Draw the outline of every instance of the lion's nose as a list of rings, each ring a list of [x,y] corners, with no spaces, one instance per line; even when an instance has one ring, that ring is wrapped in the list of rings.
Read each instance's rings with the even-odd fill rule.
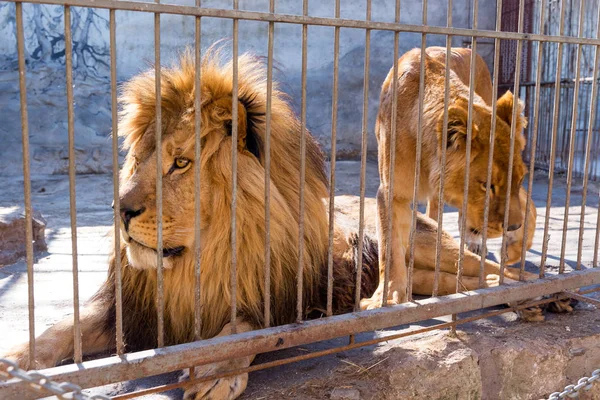
[[[145,211],[145,207],[136,210],[128,208],[125,208],[121,207],[120,212],[120,214],[126,230],[128,230],[129,222],[130,224],[131,219],[141,214]]]
[[[521,226],[521,224],[512,224],[514,225],[509,225],[507,229],[507,231],[514,231],[518,230]]]

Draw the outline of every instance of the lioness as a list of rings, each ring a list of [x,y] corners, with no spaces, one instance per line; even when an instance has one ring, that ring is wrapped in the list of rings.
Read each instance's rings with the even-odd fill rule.
[[[474,90],[487,105],[492,105],[492,83],[489,70],[484,60],[476,53],[476,66],[474,76]],[[449,66],[465,85],[469,86],[470,74],[471,70],[470,66],[472,53],[470,49],[462,48],[452,48],[450,58]],[[513,264],[520,261],[524,236],[524,225],[518,229],[507,233],[507,241],[506,246],[508,258],[506,263]],[[520,186],[519,197],[523,219],[528,218],[528,227],[526,249],[531,248],[536,227],[536,220],[537,214],[535,205],[531,201],[528,212],[526,211],[527,191]],[[482,249],[481,242],[481,232],[469,231],[465,233],[467,246],[470,250],[485,257],[487,254],[481,254]],[[428,201],[426,214],[431,218],[437,221],[438,215],[438,192],[434,187],[434,192]],[[441,47],[431,47],[426,50],[429,57],[446,64],[446,49]],[[493,230],[488,230],[487,237],[493,238],[502,236],[502,231]],[[469,207],[477,207],[477,204],[469,204]],[[459,208],[459,222],[461,217],[461,212]]]
[[[425,63],[425,79],[420,176],[417,199],[424,202],[436,194],[439,184],[440,173],[446,175],[444,201],[457,208],[462,207],[465,163],[470,163],[468,210],[466,217],[466,229],[470,232],[481,232],[489,152],[489,140],[492,114],[489,106],[479,94],[474,94],[471,155],[470,161],[465,159],[467,127],[469,88],[455,71],[450,70],[450,100],[448,106],[448,135],[446,165],[440,165],[444,110],[445,64],[429,53],[439,54],[439,48],[427,50],[425,60],[421,59],[420,49],[413,49],[402,56],[398,61],[397,82],[397,110],[392,110],[393,68],[383,83],[375,131],[378,143],[378,154],[380,182],[377,198],[379,253],[379,284],[373,296],[361,300],[361,309],[371,309],[381,306],[384,289],[383,278],[387,267],[389,274],[386,302],[393,304],[405,302],[407,286],[405,259],[410,230],[419,114],[418,106],[420,66],[421,60]],[[501,231],[503,226],[507,179],[508,160],[512,111],[514,98],[509,90],[497,101],[496,128],[488,230]],[[526,170],[521,155],[525,142],[522,131],[526,123],[520,104],[516,125],[516,134],[507,231],[514,231],[520,228],[522,220],[519,189]],[[393,185],[391,228],[387,226],[388,212],[388,189]],[[395,171],[394,182],[389,181],[390,151],[395,152]],[[396,131],[391,125],[391,115],[395,112],[397,122]],[[386,260],[386,249],[391,245],[391,260]],[[389,145],[393,135],[396,139],[394,150]],[[391,243],[387,242],[387,230],[391,229]]]
[[[120,175],[120,211],[123,240],[119,253],[111,256],[107,279],[80,314],[83,354],[90,355],[115,351],[115,259],[119,257],[122,268],[122,308],[124,339],[127,352],[157,347],[157,313],[155,300],[157,288],[156,252],[157,242],[155,197],[157,168],[156,151],[162,156],[163,206],[164,323],[165,345],[194,341],[195,276],[194,247],[195,194],[194,187],[194,100],[196,67],[189,56],[183,56],[179,66],[163,68],[161,83],[162,109],[162,141],[159,149],[155,149],[155,89],[154,70],[137,76],[125,84],[122,91],[119,127],[127,153]],[[202,72],[200,215],[201,235],[201,338],[231,334],[231,251],[232,150],[237,151],[238,169],[236,222],[237,230],[237,333],[264,327],[264,306],[265,220],[264,216],[265,154],[266,73],[261,63],[246,54],[239,58],[238,141],[232,141],[232,64],[222,65],[217,52],[209,51],[200,67]],[[300,149],[301,125],[275,84],[272,91],[270,211],[271,325],[294,322],[296,315],[298,248]],[[303,296],[304,314],[309,317],[324,308],[327,290],[328,218],[324,199],[328,197],[324,158],[314,139],[306,132],[306,162]],[[356,268],[362,271],[362,293],[371,296],[377,284],[378,253],[377,244],[367,237],[359,244],[355,233],[348,235],[336,227],[334,242],[334,281],[333,306],[335,314],[353,310]],[[74,356],[73,319],[68,318],[51,327],[37,338],[35,359],[29,359],[27,344],[17,347],[5,355],[26,369],[51,367]],[[437,223],[423,216],[418,216],[414,284],[416,293],[430,294],[435,261],[430,251],[425,251],[437,238]],[[186,389],[184,397],[199,399],[235,399],[245,390],[248,374],[242,374],[194,384]],[[456,288],[455,262],[459,247],[450,236],[444,234],[440,294],[453,293]],[[248,366],[254,359],[250,356],[194,368],[194,375],[200,377]],[[477,288],[480,257],[466,251],[464,285],[469,289]],[[499,265],[485,261],[486,287],[498,284]],[[506,268],[506,278],[518,279],[518,270]],[[355,257],[361,247],[364,252],[363,265],[358,266]]]

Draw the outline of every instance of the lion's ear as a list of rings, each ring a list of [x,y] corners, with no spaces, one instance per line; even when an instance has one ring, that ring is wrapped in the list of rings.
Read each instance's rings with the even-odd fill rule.
[[[214,102],[214,105],[220,118],[223,122],[228,136],[232,134],[232,97],[222,97]],[[238,129],[237,146],[239,151],[246,149],[247,131],[247,115],[245,107],[238,101],[238,113],[237,118],[238,124]]]
[[[502,120],[510,126],[511,126],[512,122],[512,115],[514,103],[514,97],[513,93],[509,90],[497,100],[497,104],[496,113],[497,117]],[[527,126],[527,121],[523,114],[524,108],[524,104],[519,98],[518,102],[517,119],[517,132],[519,132]]]
[[[460,105],[453,105],[448,110],[447,133],[447,147],[457,146],[463,143],[466,143],[467,133],[468,111]],[[443,138],[444,118],[444,112],[442,111],[439,116],[437,129],[438,131],[438,139],[441,147]]]

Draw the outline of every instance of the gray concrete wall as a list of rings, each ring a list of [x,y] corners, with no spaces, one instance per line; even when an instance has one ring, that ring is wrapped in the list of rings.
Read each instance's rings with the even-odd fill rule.
[[[29,112],[32,172],[63,173],[67,172],[67,123],[64,54],[64,24],[62,7],[25,4],[23,8],[26,31],[27,93]],[[72,14],[74,62],[75,124],[77,169],[81,174],[111,171],[109,53],[108,11],[73,7]],[[21,137],[15,28],[15,4],[0,2],[0,153],[0,174],[19,174],[21,170]],[[365,31],[352,29],[341,29],[340,40],[339,111],[337,145],[339,157],[356,158],[360,154],[362,111]],[[334,28],[310,26],[308,32],[308,59],[307,112],[308,126],[327,152],[330,148]],[[149,67],[154,58],[153,14],[118,11],[117,16],[117,73],[120,82]],[[277,64],[276,78],[292,97],[296,110],[300,110],[301,26],[277,23],[275,30],[274,56]],[[372,155],[377,151],[373,129],[380,87],[393,62],[393,32],[373,31],[371,35],[371,64],[369,82],[368,151]],[[163,15],[161,19],[161,56],[164,63],[170,63],[185,46],[193,45],[194,31],[194,17]],[[267,24],[263,22],[239,21],[240,52],[248,51],[265,56],[267,51]],[[205,17],[202,21],[202,48],[207,47],[218,40],[232,37],[232,21]],[[471,27],[471,0],[454,0],[454,27]],[[401,23],[421,24],[421,1],[404,0],[401,5]],[[372,19],[380,21],[394,21],[394,2],[389,0],[373,0]],[[446,0],[430,0],[429,5],[428,24],[446,26]],[[495,25],[495,1],[480,2],[479,28],[493,29]],[[363,19],[366,11],[365,2],[342,2],[341,18]],[[334,1],[311,1],[309,11],[312,16],[334,17]],[[420,46],[420,34],[401,33],[400,38],[400,53]],[[298,1],[282,1],[275,6],[278,13],[302,14],[302,4]],[[268,0],[240,1],[241,10],[268,11]],[[490,62],[494,45],[482,38],[477,50]],[[230,1],[206,0],[202,4],[207,7],[231,8]],[[445,45],[444,36],[428,35],[427,45]],[[454,37],[453,46],[467,46],[470,38]],[[178,4],[192,5],[193,1],[178,0]]]

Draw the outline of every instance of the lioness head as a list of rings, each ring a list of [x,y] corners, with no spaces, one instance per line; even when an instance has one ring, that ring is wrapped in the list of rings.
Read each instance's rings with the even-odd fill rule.
[[[162,177],[162,254],[164,268],[172,268],[193,258],[195,237],[195,144],[195,69],[192,57],[184,56],[177,66],[161,69],[161,142],[156,146],[156,103],[154,70],[140,75],[124,84],[121,99],[122,108],[118,134],[125,136],[126,158],[120,174],[120,199],[121,230],[126,247],[129,265],[138,268],[155,268],[157,261],[157,209],[156,205],[157,173]],[[224,272],[231,262],[232,151],[237,153],[237,238],[238,260],[247,268],[264,268],[264,227],[265,153],[266,74],[263,65],[247,54],[239,58],[239,93],[235,104],[232,98],[232,63],[222,64],[218,52],[212,50],[204,58],[201,66],[200,171],[200,238],[203,257],[212,263],[224,264],[220,270]],[[271,170],[271,230],[272,262],[281,263],[283,258],[293,268],[298,239],[298,201],[300,157],[300,126],[283,95],[274,84],[272,101],[271,142],[272,163],[278,167]],[[326,243],[321,236],[326,235],[325,209],[320,199],[327,194],[323,158],[315,141],[307,134],[306,161],[306,220],[305,239]],[[232,107],[237,107],[237,143],[232,140]],[[306,263],[317,263],[314,245],[306,245]],[[157,151],[160,151],[161,163],[157,166]]]
[[[491,108],[477,104],[473,104],[472,125],[472,140],[470,160],[466,159],[468,112],[468,103],[466,99],[459,98],[448,110],[448,131],[445,197],[447,203],[461,209],[464,195],[465,164],[469,162],[470,166],[467,215],[466,220],[467,234],[479,235],[483,228],[486,187],[492,123]],[[497,102],[496,124],[490,187],[490,200],[488,226],[488,237],[499,237],[502,233],[505,216],[506,195],[508,187],[508,177],[511,127],[514,96],[509,90]],[[521,155],[525,142],[522,132],[527,123],[523,113],[523,104],[519,101],[515,132],[515,143],[512,170],[508,223],[507,230],[512,231],[520,228],[523,218],[518,193],[526,171]],[[438,122],[438,139],[441,149],[443,129],[443,113],[441,111]]]

